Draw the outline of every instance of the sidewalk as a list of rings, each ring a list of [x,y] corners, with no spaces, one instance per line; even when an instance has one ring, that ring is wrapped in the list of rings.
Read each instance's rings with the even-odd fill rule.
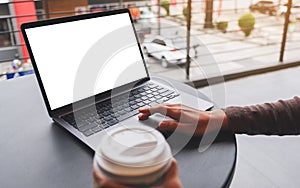
[[[254,30],[250,37],[245,38],[243,34],[239,29],[237,23],[232,22],[229,24],[228,33],[223,33],[215,29],[203,29],[202,18],[193,16],[192,35],[194,35],[205,45],[200,48],[200,56],[197,60],[197,63],[192,63],[190,70],[190,80],[186,80],[185,67],[176,67],[164,68],[160,66],[160,64],[150,58],[149,65],[149,70],[152,75],[165,76],[184,82],[204,80],[208,78],[219,76],[225,76],[234,75],[238,77],[238,74],[243,75],[243,73],[256,70],[262,70],[267,71],[270,66],[270,70],[283,68],[295,65],[294,62],[300,61],[299,53],[300,49],[299,43],[300,39],[300,22],[297,22],[295,31],[288,34],[287,39],[283,63],[279,63],[279,58],[281,45],[283,26],[283,18],[274,17],[267,17],[265,20],[266,15],[257,14],[253,15],[258,19]],[[186,27],[182,25],[181,19],[175,19],[168,16],[163,22],[173,25],[177,25],[183,29]],[[241,12],[237,15],[232,15],[236,21],[243,12]],[[277,25],[273,26],[269,23],[276,23]],[[259,17],[263,17],[264,19],[259,19]]]
[[[199,14],[193,15],[192,23],[192,34],[195,39],[201,42],[202,46],[198,50],[199,56],[195,61],[191,63],[190,74],[190,80],[186,79],[185,67],[177,67],[163,68],[158,61],[149,57],[149,71],[151,75],[155,75],[169,77],[184,82],[196,81],[200,82],[214,77],[223,76],[226,78],[236,78],[241,76],[283,68],[300,64],[300,59],[299,55],[300,49],[299,43],[300,39],[300,22],[296,22],[296,27],[294,32],[288,34],[283,64],[278,61],[279,57],[283,27],[283,18],[272,17],[256,13],[254,15],[257,20],[254,30],[250,37],[245,38],[243,34],[239,29],[236,21],[244,12],[239,11],[238,14],[228,13],[222,16],[227,18],[232,21],[229,23],[228,32],[224,33],[215,29],[203,29],[204,14]],[[171,17],[161,19],[162,24],[172,25],[176,28],[163,29],[162,34],[169,35],[173,33],[177,30],[182,30],[186,34],[186,26],[182,25],[182,19],[175,19]],[[6,70],[10,63],[0,63],[0,72]],[[154,24],[150,26],[155,29],[157,25]]]

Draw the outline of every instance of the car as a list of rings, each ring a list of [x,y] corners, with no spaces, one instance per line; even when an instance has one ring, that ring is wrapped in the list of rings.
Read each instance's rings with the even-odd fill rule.
[[[185,64],[186,62],[187,55],[186,54],[186,39],[177,35],[173,36],[166,37],[158,35],[158,36],[147,38],[144,41],[142,45],[143,50],[146,55],[151,56],[159,60],[162,66],[166,68],[173,64],[174,65],[178,65]],[[191,45],[190,48],[190,57],[193,58],[197,57],[197,47],[200,45]]]
[[[138,21],[141,22],[145,22],[156,23],[157,18],[156,17],[152,11],[151,11],[149,7],[141,7],[139,8],[140,12],[140,16]]]
[[[272,15],[272,16],[277,15],[277,12],[279,8],[279,5],[276,3],[272,1],[262,0],[263,1],[258,1],[257,3],[250,5],[249,9],[253,12],[255,11],[259,11],[260,13]]]
[[[300,3],[295,3],[297,4],[293,4],[291,8],[291,15],[295,17],[296,19],[300,19]],[[278,13],[281,16],[285,16],[285,15],[287,11],[287,4],[284,4],[280,6]]]

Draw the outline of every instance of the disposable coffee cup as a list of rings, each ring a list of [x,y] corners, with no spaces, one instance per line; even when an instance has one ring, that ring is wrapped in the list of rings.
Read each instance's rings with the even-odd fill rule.
[[[169,146],[162,134],[158,131],[150,127],[144,126],[131,126],[126,127],[121,127],[111,130],[107,134],[102,140],[94,156],[94,164],[97,170],[117,183],[134,186],[147,186],[160,184],[163,180],[164,176],[169,168],[172,160],[172,154]]]

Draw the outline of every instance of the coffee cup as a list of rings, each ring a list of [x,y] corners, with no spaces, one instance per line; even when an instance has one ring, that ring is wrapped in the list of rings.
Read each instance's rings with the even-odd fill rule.
[[[94,164],[97,170],[110,179],[118,183],[133,186],[145,186],[156,185],[162,182],[164,175],[169,168],[172,161],[172,156],[170,147],[161,133],[153,128],[145,126],[127,126],[129,127],[122,126],[109,131],[103,138],[99,146],[96,151],[94,158]]]

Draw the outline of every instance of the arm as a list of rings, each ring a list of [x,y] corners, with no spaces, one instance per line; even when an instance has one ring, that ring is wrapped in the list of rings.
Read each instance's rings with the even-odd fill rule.
[[[273,103],[267,103],[263,104],[244,107],[229,107],[224,110],[226,114],[228,120],[228,124],[229,128],[233,130],[233,132],[237,133],[252,134],[281,135],[291,135],[300,134],[300,98],[295,97],[292,99],[283,101],[283,100]]]
[[[142,120],[146,119],[153,114],[158,113],[168,116],[175,120],[168,120],[160,122],[158,126],[159,130],[172,130],[170,131],[177,130],[184,132],[188,134],[201,135],[205,133],[206,131],[209,132],[222,129],[228,129],[227,117],[223,110],[203,111],[192,108],[184,105],[178,104],[161,104],[148,108],[143,108],[139,109],[140,113],[138,117]]]
[[[234,133],[243,134],[254,134],[281,135],[300,134],[300,98],[296,97],[292,99],[284,101],[281,100],[275,103],[267,103],[259,105],[255,105],[246,107],[229,107],[223,110],[203,111],[198,110],[179,104],[162,104],[149,108],[140,109],[141,114],[139,116],[139,120],[147,119],[151,114],[158,113],[169,116],[175,120],[173,121],[164,121],[159,123],[159,129],[164,130],[173,130],[177,129],[187,133],[198,135],[204,134],[206,130],[208,132],[221,129],[231,129]]]

